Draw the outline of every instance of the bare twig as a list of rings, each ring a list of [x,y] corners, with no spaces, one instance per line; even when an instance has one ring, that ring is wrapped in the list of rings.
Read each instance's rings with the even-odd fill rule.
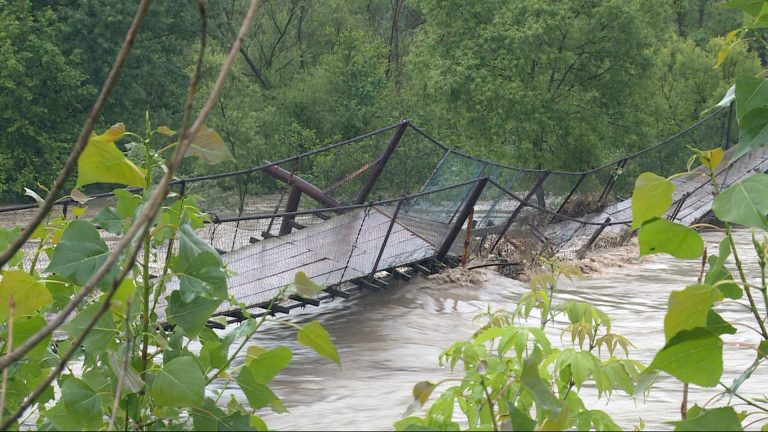
[[[8,315],[7,334],[7,346],[9,351],[12,350],[13,344],[13,326],[15,307],[15,301],[12,295],[8,303],[9,311]],[[2,418],[5,407],[5,403],[7,394],[8,378],[8,369],[4,369],[2,376],[2,387],[0,390],[0,422],[2,422]]]
[[[27,241],[49,213],[55,202],[67,179],[76,166],[78,158],[85,148],[95,125],[108,99],[117,83],[118,78],[137,36],[140,27],[152,0],[142,0],[139,6],[120,50],[98,97],[89,114],[72,151],[40,208],[18,237],[0,256],[0,269],[4,266]]]
[[[125,377],[127,375],[132,353],[132,339],[130,323],[131,323],[131,300],[129,299],[126,304],[126,317],[125,324],[126,328],[125,355],[124,363],[121,372],[119,376],[112,407],[112,411],[108,427],[108,431],[112,431],[114,427],[120,400],[121,392]]]
[[[243,21],[240,33],[234,43],[207,101],[190,129],[182,134],[182,139],[176,148],[167,167],[167,171],[160,181],[141,214],[138,215],[129,229],[121,238],[114,250],[108,257],[104,264],[95,272],[91,278],[63,309],[49,321],[47,325],[28,339],[17,349],[0,358],[0,370],[4,369],[17,360],[58,327],[63,324],[69,315],[84,298],[92,291],[95,286],[108,272],[117,261],[120,255],[129,245],[143,227],[151,222],[162,205],[163,201],[167,195],[172,178],[192,140],[214,106],[219,93],[249,26],[258,4],[258,0],[253,0]]]

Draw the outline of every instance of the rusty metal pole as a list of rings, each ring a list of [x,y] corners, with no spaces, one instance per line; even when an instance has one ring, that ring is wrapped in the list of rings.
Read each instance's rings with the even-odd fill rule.
[[[489,180],[489,177],[482,177],[476,181],[475,185],[469,193],[460,212],[443,241],[441,246],[435,256],[438,261],[442,261],[447,255],[449,251],[470,213],[480,196]]]
[[[365,202],[375,185],[387,162],[393,153],[406,130],[410,120],[403,120],[400,124],[391,138],[387,146],[379,159],[377,164],[373,167],[371,172],[366,182],[352,203],[359,204]]]
[[[472,236],[473,220],[474,212],[474,208],[475,207],[471,208],[467,218],[465,234],[464,249],[462,258],[461,263],[461,268],[466,268],[467,263],[469,258],[469,252]]]
[[[285,212],[286,213],[296,212],[298,209],[302,193],[300,189],[295,186],[292,186],[286,203]],[[288,216],[283,216],[278,234],[278,236],[288,235],[292,230],[291,226],[291,222],[295,217],[293,214]]]

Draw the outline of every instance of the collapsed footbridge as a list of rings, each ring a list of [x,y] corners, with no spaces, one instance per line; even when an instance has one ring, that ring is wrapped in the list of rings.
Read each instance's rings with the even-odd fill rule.
[[[759,149],[735,159],[732,147],[737,142],[738,132],[732,106],[720,106],[689,128],[660,143],[588,171],[566,172],[518,168],[480,159],[445,146],[407,120],[352,139],[245,170],[178,180],[172,185],[176,194],[198,194],[200,207],[211,215],[211,220],[198,234],[220,252],[231,273],[228,286],[233,298],[255,314],[282,313],[338,297],[345,298],[362,289],[381,290],[397,279],[408,280],[416,274],[428,274],[455,265],[466,250],[497,263],[529,262],[539,255],[565,259],[583,257],[591,248],[622,243],[631,235],[631,194],[636,176],[647,170],[666,176],[684,170],[690,147],[706,150],[718,147],[729,149],[715,174],[721,186],[727,186],[768,168],[768,151]],[[674,201],[666,217],[684,224],[695,224],[709,213],[714,195],[707,176],[696,170],[675,179]],[[273,301],[299,270],[326,288],[313,298],[295,297]],[[31,205],[0,208],[6,223],[21,222]],[[226,303],[215,312],[232,322],[244,319],[241,308]],[[101,194],[89,203],[89,214],[115,203],[112,194]],[[58,201],[59,210],[66,216],[72,201]]]

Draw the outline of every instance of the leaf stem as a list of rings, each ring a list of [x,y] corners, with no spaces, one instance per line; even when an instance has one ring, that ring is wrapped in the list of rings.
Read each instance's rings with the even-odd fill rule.
[[[12,295],[8,302],[8,309],[7,340],[8,351],[11,351],[13,347],[13,330],[15,306],[15,301]],[[6,368],[2,374],[2,387],[0,390],[0,423],[2,423],[2,418],[5,407],[7,393],[8,377],[8,369]]]
[[[149,341],[149,332],[150,310],[149,305],[151,288],[149,263],[151,251],[151,233],[148,231],[144,237],[143,242],[143,247],[144,251],[142,263],[143,299],[142,306],[143,310],[142,317],[142,324],[141,375],[142,379],[146,379],[147,363],[148,359],[147,356]],[[146,111],[146,137],[144,141],[145,153],[145,159],[146,181],[144,191],[145,199],[149,196],[149,192],[152,184],[152,172],[151,135],[151,130],[149,117],[149,113]]]

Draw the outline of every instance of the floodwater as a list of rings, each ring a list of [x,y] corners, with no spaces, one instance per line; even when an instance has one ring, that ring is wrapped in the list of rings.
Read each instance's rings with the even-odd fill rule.
[[[503,277],[493,271],[482,271],[483,283],[467,286],[422,278],[375,293],[368,292],[348,300],[340,300],[288,316],[294,323],[318,319],[330,333],[341,355],[342,368],[293,343],[295,331],[283,325],[269,324],[251,342],[265,347],[287,344],[294,350],[294,358],[290,366],[273,381],[271,387],[284,402],[290,413],[260,412],[270,428],[286,430],[391,430],[410,402],[412,385],[423,380],[435,381],[450,375],[449,369],[438,366],[438,354],[455,341],[468,338],[479,326],[471,318],[489,307],[513,309],[527,288],[524,283]],[[631,357],[647,365],[664,342],[663,321],[669,293],[696,282],[699,264],[695,261],[681,261],[665,256],[654,256],[634,263],[614,250],[598,252],[604,260],[613,257],[618,266],[607,267],[576,282],[563,281],[555,300],[576,299],[593,303],[611,316],[614,331],[627,337],[638,347],[630,352]],[[605,410],[625,429],[632,429],[642,420],[648,430],[673,429],[665,421],[678,420],[683,385],[668,376],[662,376],[646,400],[633,400],[617,390],[610,400],[596,398],[594,390],[585,385],[581,394],[589,408]],[[724,382],[729,384],[753,361],[758,336],[746,327],[739,326],[736,335],[726,335]],[[749,275],[759,275],[748,231],[738,231],[737,238]],[[718,305],[716,309],[728,320],[751,324],[749,312],[736,302]],[[768,373],[758,371],[742,388],[743,393],[758,395],[768,387]],[[691,386],[690,403],[704,404],[718,393],[718,389],[704,389]],[[704,236],[710,250],[715,251],[721,235],[707,232]],[[560,340],[559,331],[553,330],[550,337],[555,344]],[[567,335],[562,345],[571,344]],[[236,397],[245,399],[232,388]]]

